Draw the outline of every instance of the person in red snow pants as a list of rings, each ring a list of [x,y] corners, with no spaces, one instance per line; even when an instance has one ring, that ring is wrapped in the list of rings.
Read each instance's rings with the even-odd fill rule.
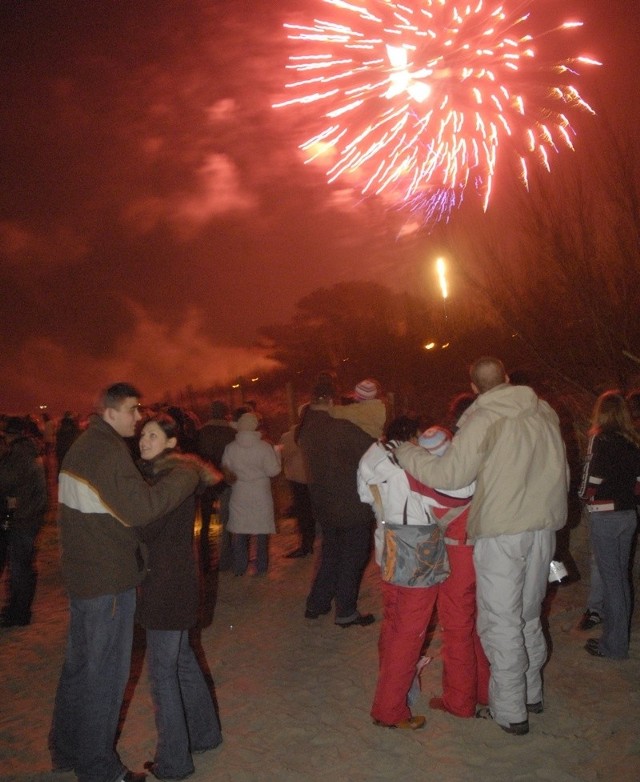
[[[441,699],[432,699],[431,708],[440,708],[458,717],[475,717],[477,703],[485,706],[488,702],[489,664],[480,642],[476,627],[476,577],[473,559],[473,545],[466,543],[466,523],[469,509],[468,505],[459,516],[446,527],[445,539],[450,568],[449,577],[440,584],[437,602],[438,618],[443,634],[442,654],[443,668],[442,683],[443,687]],[[440,508],[433,508],[434,515],[438,515]]]
[[[378,643],[379,655],[379,671],[377,685],[370,716],[375,720],[388,725],[393,725],[412,717],[407,700],[407,694],[416,675],[416,665],[423,647],[426,633],[438,593],[439,585],[428,587],[408,587],[398,586],[382,581],[383,620]]]

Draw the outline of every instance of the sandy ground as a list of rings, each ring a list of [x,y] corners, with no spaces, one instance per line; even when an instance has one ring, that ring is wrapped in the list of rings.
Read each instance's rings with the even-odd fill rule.
[[[196,772],[191,779],[242,782],[425,780],[527,782],[535,780],[628,782],[640,779],[640,621],[635,616],[630,660],[616,663],[591,657],[582,649],[588,634],[575,629],[586,599],[588,583],[586,534],[580,526],[572,532],[571,552],[584,578],[548,592],[547,611],[552,648],[545,674],[545,713],[531,716],[529,736],[508,736],[491,722],[473,719],[463,720],[428,709],[428,699],[440,691],[439,630],[432,632],[429,652],[434,658],[423,675],[423,690],[413,712],[427,714],[427,728],[414,732],[386,730],[373,725],[368,714],[376,679],[378,622],[367,628],[338,629],[329,615],[314,622],[303,618],[304,602],[314,565],[312,559],[286,560],[282,555],[296,544],[295,522],[284,518],[272,540],[270,572],[264,577],[211,573],[205,585],[201,649],[214,682],[225,741],[220,748],[195,758]],[[54,694],[63,655],[68,605],[61,585],[55,524],[49,523],[43,532],[38,557],[40,577],[31,627],[0,630],[0,780],[51,780],[72,782],[73,774],[51,774],[46,742]],[[136,638],[130,690],[119,747],[123,762],[137,771],[153,756],[155,733],[140,636]],[[370,564],[361,589],[361,610],[380,614],[379,575]]]

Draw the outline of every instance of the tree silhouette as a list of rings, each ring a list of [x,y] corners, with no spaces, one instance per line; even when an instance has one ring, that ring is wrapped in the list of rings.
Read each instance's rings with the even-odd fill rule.
[[[336,374],[341,392],[348,392],[363,378],[371,376],[380,381],[386,393],[392,392],[395,412],[416,410],[435,422],[443,419],[448,401],[456,394],[469,388],[467,366],[479,355],[489,352],[498,353],[508,361],[521,360],[513,350],[513,341],[505,329],[501,333],[478,317],[471,323],[462,325],[449,344],[436,337],[442,330],[441,303],[406,293],[397,293],[375,282],[343,282],[328,288],[318,289],[299,301],[296,314],[289,323],[273,325],[261,330],[262,346],[269,350],[269,357],[281,362],[280,379],[291,383],[297,392],[309,393],[320,371],[330,369]],[[433,350],[425,350],[425,345],[434,341]]]
[[[320,288],[301,299],[297,305],[297,311],[290,323],[274,325],[261,329],[262,344],[270,349],[270,357],[282,363],[292,375],[310,382],[324,369],[331,369],[336,373],[341,383],[346,387],[369,375],[375,375],[384,385],[397,387],[400,378],[422,353],[424,344],[435,332],[434,318],[422,299],[405,293],[395,293],[375,282],[343,282],[329,288]]]
[[[520,187],[502,198],[502,207],[466,224],[449,226],[443,231],[467,279],[469,288],[482,294],[513,332],[522,340],[524,348],[563,383],[591,394],[603,386],[627,387],[637,379],[640,334],[640,172],[637,142],[630,138],[625,141],[599,127],[584,157],[557,161],[553,175],[534,174],[529,194]]]

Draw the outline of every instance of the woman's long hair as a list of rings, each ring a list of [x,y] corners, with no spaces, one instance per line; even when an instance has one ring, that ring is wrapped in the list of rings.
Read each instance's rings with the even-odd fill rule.
[[[593,409],[591,427],[588,434],[592,436],[607,432],[617,432],[631,442],[640,447],[640,436],[633,425],[628,405],[623,395],[617,390],[611,390],[605,392],[598,397]]]

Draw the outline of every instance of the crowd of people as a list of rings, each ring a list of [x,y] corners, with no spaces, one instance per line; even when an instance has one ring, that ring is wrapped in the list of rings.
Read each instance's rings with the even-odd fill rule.
[[[318,537],[317,562],[301,618],[313,623],[329,612],[340,629],[373,626],[377,618],[358,609],[360,582],[372,554],[380,567],[383,613],[378,641],[379,665],[371,718],[381,728],[417,730],[425,726],[426,716],[412,713],[413,697],[425,651],[427,629],[436,611],[443,633],[442,693],[428,704],[460,718],[488,718],[508,734],[523,735],[529,731],[529,714],[545,712],[541,670],[549,654],[540,617],[559,531],[566,523],[571,480],[559,418],[553,408],[528,385],[511,381],[500,359],[482,356],[470,368],[471,390],[454,397],[445,420],[424,426],[415,414],[391,415],[379,381],[365,377],[344,397],[331,371],[318,376],[310,398],[278,442],[271,442],[255,404],[235,409],[216,399],[204,425],[182,408],[142,409],[140,392],[130,383],[116,383],[103,391],[96,413],[83,423],[67,412],[56,426],[45,413],[41,426],[30,417],[3,416],[0,442],[1,566],[8,565],[7,600],[0,619],[3,628],[29,624],[36,581],[35,544],[47,510],[47,467],[55,466],[62,573],[69,600],[68,642],[54,705],[49,744],[54,771],[73,771],[81,782],[138,782],[148,773],[159,779],[183,779],[194,773],[193,754],[212,750],[222,742],[221,721],[188,634],[198,619],[199,562],[205,573],[212,565],[237,577],[266,574],[269,567],[269,536],[277,532],[271,479],[283,472],[291,490],[291,513],[298,521],[300,545],[285,555],[293,558],[311,556]],[[607,391],[595,401],[580,493],[592,543],[591,596],[580,626],[588,630],[602,624],[601,637],[588,640],[585,651],[596,658],[628,658],[631,611],[630,562],[640,500],[640,392]],[[125,768],[115,748],[119,716],[129,674],[135,621],[145,630],[149,677],[157,731],[156,754],[141,773]],[[209,529],[214,512],[220,523],[215,561],[211,556]],[[202,521],[198,548],[193,545],[196,514]]]

